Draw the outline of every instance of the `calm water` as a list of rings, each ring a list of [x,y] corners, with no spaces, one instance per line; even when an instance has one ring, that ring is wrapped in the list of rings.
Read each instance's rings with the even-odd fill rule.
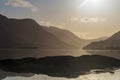
[[[69,55],[77,57],[78,56],[86,55],[90,55],[94,54],[107,56],[115,58],[120,59],[120,51],[118,50],[113,50],[115,51],[109,50],[104,50],[100,51],[96,50],[92,50],[86,51],[78,49],[68,50],[69,49],[64,50],[52,49],[46,49],[42,50],[38,49],[36,50],[32,49],[30,50],[26,49],[26,50],[17,49],[15,50],[0,50],[0,59],[6,59],[10,58],[8,59],[15,58],[13,59],[18,58],[31,57],[42,58],[40,57],[53,56],[62,56]],[[77,78],[72,78],[72,79],[57,77],[52,77],[45,75],[39,74],[41,75],[31,74],[33,73],[25,74],[21,74],[10,72],[5,72],[1,70],[0,71],[0,80],[120,80],[120,70],[118,70],[120,69],[116,70],[114,74],[108,73],[102,73],[98,74],[92,73],[82,76],[81,76]]]
[[[42,58],[40,57],[53,56],[63,56],[68,55],[78,57],[76,56],[87,55],[95,54],[108,56],[113,57],[119,59],[120,59],[120,50],[100,50],[102,51],[96,50],[92,50],[86,51],[79,49],[74,49],[68,50],[70,49],[63,49],[65,50],[61,49],[63,50],[57,49],[46,49],[42,50],[38,49],[32,49],[28,50],[30,49],[26,49],[22,50],[24,49],[20,50],[22,49],[10,50],[12,49],[7,50],[3,49],[5,50],[0,50],[0,59],[16,58],[18,58],[31,57]]]

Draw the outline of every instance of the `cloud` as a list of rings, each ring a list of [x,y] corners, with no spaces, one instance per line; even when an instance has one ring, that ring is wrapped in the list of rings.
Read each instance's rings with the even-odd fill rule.
[[[30,11],[37,11],[38,10],[37,7],[36,7],[28,1],[26,0],[8,0],[7,4],[6,2],[5,5],[15,7],[15,8],[19,7],[24,8],[28,8],[32,10]]]
[[[74,17],[69,19],[71,20],[69,21],[75,21],[85,23],[91,23],[104,22],[105,20],[105,18],[93,17],[86,17],[80,18]]]
[[[56,23],[48,21],[44,20],[46,21],[38,21],[40,20],[37,21],[39,25],[50,27],[51,26],[61,28],[65,28],[63,27],[67,25],[64,23]]]
[[[70,18],[70,21],[79,21],[80,19],[76,17],[72,17],[74,18]]]
[[[104,22],[106,20],[103,18],[94,17],[88,18],[90,17],[83,17],[85,18],[81,18],[80,21],[86,23],[95,23],[100,22]]]
[[[40,25],[47,26],[49,26],[54,25],[50,22],[46,21],[37,21]]]

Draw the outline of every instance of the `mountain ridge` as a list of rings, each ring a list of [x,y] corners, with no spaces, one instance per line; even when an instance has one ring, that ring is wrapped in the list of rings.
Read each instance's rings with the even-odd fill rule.
[[[44,27],[42,28],[55,36],[59,39],[64,42],[72,45],[77,47],[81,48],[90,42],[86,41],[88,40],[82,39],[80,38],[68,30],[58,28],[52,26],[48,27]]]
[[[35,20],[31,19],[20,19],[8,18],[2,15],[0,15],[0,33],[1,31],[0,37],[1,35],[0,44],[1,42],[0,48],[24,48],[22,49],[27,48],[75,48],[74,46],[67,44],[63,42],[58,39],[53,35],[50,33],[49,33],[43,29],[42,30],[42,26],[39,25]]]
[[[91,50],[89,49],[98,50],[120,50],[120,31],[118,32],[117,32],[110,37],[108,39],[96,42],[93,42],[82,49]]]
[[[0,48],[10,48],[33,49],[38,49],[36,48],[43,49],[54,49],[52,48],[71,49],[69,48],[74,49],[81,49],[85,46],[89,44],[90,42],[102,40],[104,39],[102,38],[90,40],[82,39],[75,35],[75,34],[68,30],[58,28],[51,26],[49,27],[43,26],[37,23],[35,20],[27,18],[23,19],[8,18],[5,16],[0,14],[0,29],[1,35],[0,33],[1,38],[0,43],[1,43]]]
[[[109,37],[102,37],[95,39],[88,39],[90,40],[80,38],[76,35],[70,31],[65,29],[57,28],[53,26],[45,27],[43,25],[43,29],[52,34],[62,41],[64,42],[72,45],[80,48],[81,49],[92,42],[97,41],[104,40],[108,38]]]

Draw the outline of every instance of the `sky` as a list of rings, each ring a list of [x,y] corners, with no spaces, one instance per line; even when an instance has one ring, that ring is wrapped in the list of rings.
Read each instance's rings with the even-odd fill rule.
[[[69,30],[74,33],[81,38],[86,39],[93,39],[105,36],[110,36],[119,31],[120,31],[120,9],[120,4],[119,6],[120,0],[0,0],[0,14],[2,14],[10,18],[16,18],[20,19],[23,18],[30,18],[34,19],[41,25],[50,26],[54,26],[60,28]]]

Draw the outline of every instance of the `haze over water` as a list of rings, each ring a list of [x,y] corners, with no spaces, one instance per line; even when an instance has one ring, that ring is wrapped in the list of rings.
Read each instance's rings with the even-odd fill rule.
[[[38,49],[22,49],[24,50],[20,49],[10,49],[6,50],[0,50],[1,55],[0,53],[0,59],[9,59],[7,58],[12,59],[22,58],[29,57],[34,57],[38,58],[50,56],[75,56],[76,57],[84,55],[90,55],[94,54],[107,56],[112,57],[119,59],[120,59],[120,53],[119,55],[120,51],[118,50],[89,50],[87,51],[79,49],[60,49],[62,50],[58,49],[42,49],[44,50]]]

